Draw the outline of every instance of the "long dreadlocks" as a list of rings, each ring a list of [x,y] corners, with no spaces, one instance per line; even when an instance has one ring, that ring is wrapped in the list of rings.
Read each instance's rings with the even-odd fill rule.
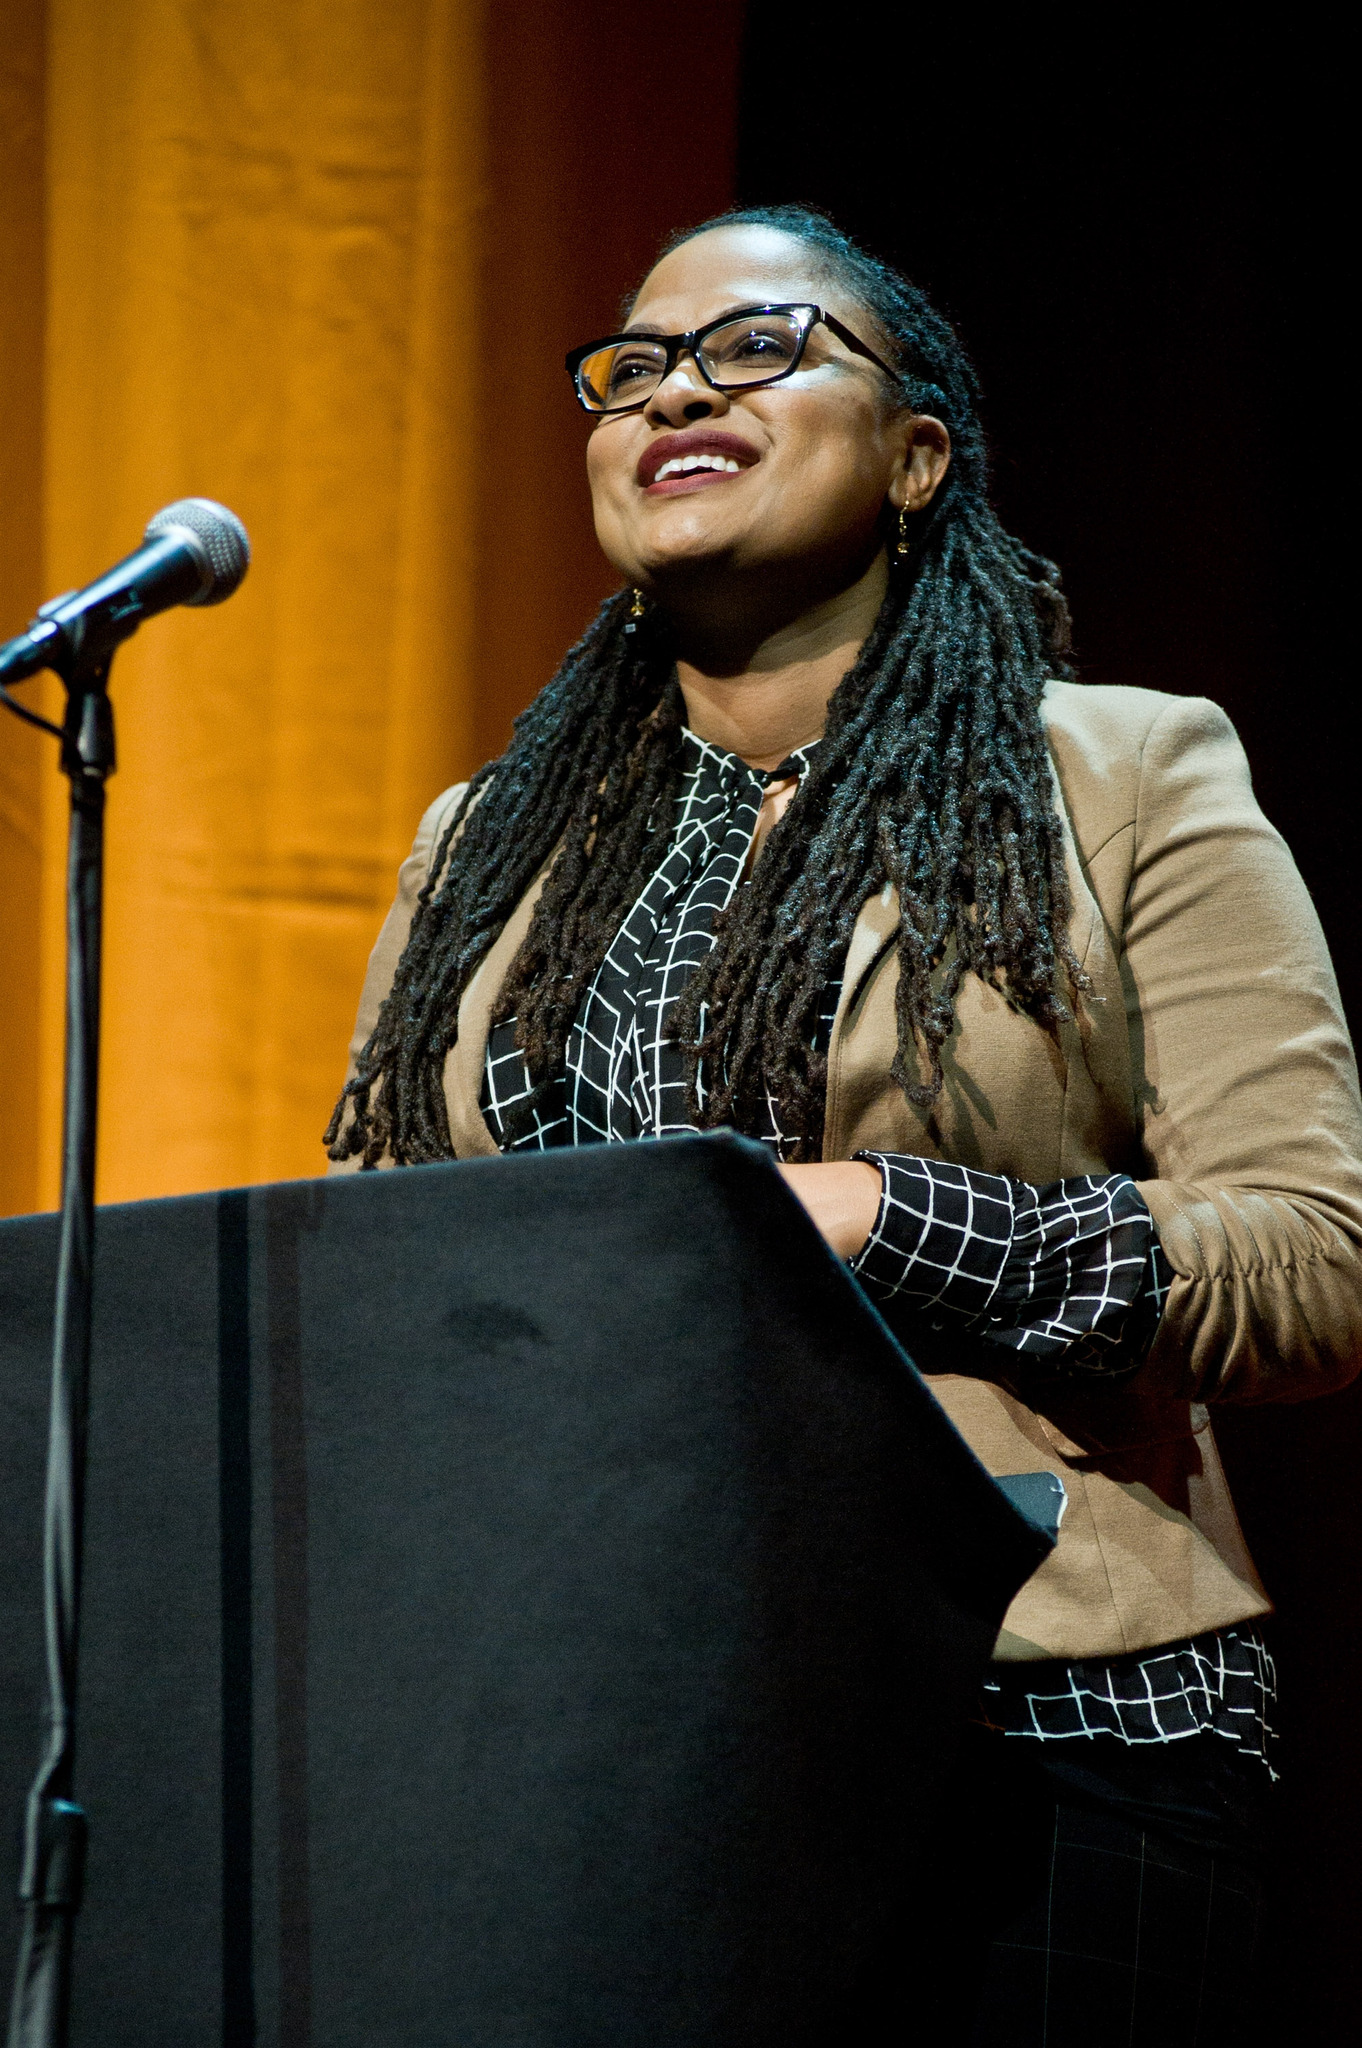
[[[673,1014],[690,1073],[692,1115],[700,1126],[747,1123],[770,1090],[794,1159],[819,1157],[827,1076],[814,1032],[825,988],[840,976],[857,913],[870,895],[891,884],[899,898],[896,1080],[920,1107],[936,1100],[961,980],[972,971],[1053,1034],[1086,981],[1066,939],[1070,903],[1040,704],[1046,678],[1069,675],[1069,619],[1056,568],[1004,532],[990,505],[975,374],[949,325],[915,286],[814,212],[783,206],[734,210],[674,239],[668,249],[718,226],[767,225],[799,238],[821,271],[874,315],[900,377],[903,403],[944,420],[954,458],[936,498],[910,521],[910,567],[896,568],[876,627],[831,699],[825,736],[751,878],[716,926],[716,943]],[[561,1069],[569,1030],[594,974],[665,847],[679,786],[684,712],[663,619],[631,634],[627,592],[608,600],[546,689],[517,721],[508,752],[476,773],[438,848],[391,991],[325,1134],[333,1157],[420,1164],[453,1156],[441,1077],[467,982],[555,847],[559,850],[495,1013],[514,1018],[537,1099]]]

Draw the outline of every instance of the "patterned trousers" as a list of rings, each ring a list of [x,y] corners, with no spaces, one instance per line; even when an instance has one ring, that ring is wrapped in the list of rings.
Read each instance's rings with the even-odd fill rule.
[[[970,1729],[916,1884],[875,1966],[861,2011],[841,2033],[841,2048],[1249,2048],[1255,2043],[1254,1964],[1261,1907],[1261,1845],[1271,1787],[1263,1765],[1214,1733],[1132,1748],[1110,1736],[1046,1743]]]

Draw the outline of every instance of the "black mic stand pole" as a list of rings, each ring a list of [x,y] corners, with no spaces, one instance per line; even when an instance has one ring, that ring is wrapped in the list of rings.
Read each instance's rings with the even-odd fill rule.
[[[65,722],[60,728],[19,704],[0,686],[7,708],[62,739],[61,766],[70,783],[67,913],[67,983],[61,1228],[56,1296],[43,1566],[46,1676],[43,1752],[27,1805],[20,1894],[25,1915],[8,2032],[8,2048],[67,2048],[74,1924],[81,1900],[87,1821],[73,1794],[92,1298],[105,783],[115,766],[113,715],[107,689],[111,654],[82,663],[78,652],[62,678],[68,691]]]

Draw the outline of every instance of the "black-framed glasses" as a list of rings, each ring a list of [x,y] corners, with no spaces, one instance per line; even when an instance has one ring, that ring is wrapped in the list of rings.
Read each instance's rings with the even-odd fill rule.
[[[849,329],[816,304],[759,305],[723,315],[696,330],[668,337],[641,333],[612,335],[570,351],[565,362],[581,406],[593,414],[630,411],[646,404],[683,355],[691,356],[705,382],[721,392],[770,385],[791,375],[799,368],[811,330],[821,322],[852,351],[870,360],[897,382],[897,373]]]

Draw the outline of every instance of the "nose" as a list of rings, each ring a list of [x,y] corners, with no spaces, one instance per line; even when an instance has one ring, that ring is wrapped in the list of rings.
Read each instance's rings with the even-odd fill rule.
[[[675,427],[724,414],[730,408],[726,394],[715,390],[703,380],[691,356],[683,355],[649,399],[644,415],[651,424]]]

